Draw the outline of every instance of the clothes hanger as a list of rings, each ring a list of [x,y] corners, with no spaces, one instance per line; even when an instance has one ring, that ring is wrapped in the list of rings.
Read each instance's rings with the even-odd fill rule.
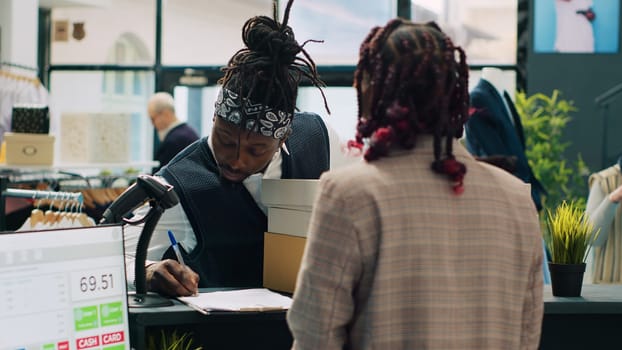
[[[82,227],[88,227],[95,226],[94,220],[89,217],[83,212],[82,213],[83,206],[81,203],[79,206],[79,213],[77,218],[79,223]]]
[[[39,224],[44,222],[45,218],[44,216],[44,212],[40,209],[41,200],[35,201],[36,203],[36,207],[31,211],[30,218],[30,227],[33,228]],[[33,196],[33,200],[35,198],[34,194]]]
[[[55,196],[55,198],[50,202],[50,206],[48,210],[44,212],[44,223],[51,226],[55,224],[57,222],[58,218],[58,212],[54,209],[56,198],[57,200],[57,196]]]
[[[18,81],[22,81],[30,83],[38,87],[41,81],[37,78],[20,75],[13,73],[0,69],[0,76],[10,79]]]
[[[59,218],[57,221],[58,225],[63,228],[68,227],[72,227],[73,225],[73,219],[69,210],[68,211],[69,208],[71,196],[69,193],[65,193],[64,192],[62,201],[63,205],[62,204],[62,209],[59,213]]]

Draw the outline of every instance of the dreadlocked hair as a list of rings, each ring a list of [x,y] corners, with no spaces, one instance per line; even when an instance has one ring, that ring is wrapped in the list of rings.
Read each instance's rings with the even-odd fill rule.
[[[289,0],[286,5],[283,22],[279,23],[277,19],[277,2],[273,1],[273,18],[265,16],[256,16],[246,21],[242,30],[242,37],[245,47],[236,52],[229,61],[226,67],[221,68],[225,75],[217,81],[224,87],[245,97],[247,102],[261,103],[265,106],[269,106],[293,115],[295,108],[298,84],[302,78],[306,78],[321,92],[326,110],[330,113],[322,87],[326,86],[319,78],[315,64],[304,48],[307,42],[322,42],[315,40],[309,40],[300,45],[296,40],[292,28],[287,25],[293,0]]]
[[[434,136],[434,159],[431,169],[450,178],[454,192],[458,194],[463,192],[463,179],[466,172],[466,166],[454,158],[452,147],[453,139],[461,137],[468,114],[468,68],[464,51],[454,45],[435,23],[418,24],[401,19],[393,19],[383,27],[374,27],[360,46],[359,61],[354,76],[354,85],[357,91],[358,115],[356,142],[362,145],[364,139],[369,139],[369,146],[364,155],[366,161],[372,161],[386,155],[392,147],[411,149],[415,147],[417,134],[430,134]],[[366,96],[369,106],[368,115],[363,115],[363,104],[362,87],[364,83],[367,87]]]

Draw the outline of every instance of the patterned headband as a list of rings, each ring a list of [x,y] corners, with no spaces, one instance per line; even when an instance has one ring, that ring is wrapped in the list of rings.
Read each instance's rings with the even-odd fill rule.
[[[227,89],[222,88],[215,104],[215,114],[225,120],[236,125],[241,126],[242,122],[245,121],[245,129],[251,131],[255,131],[265,136],[272,137],[276,139],[282,139],[288,135],[291,129],[292,114],[281,111],[258,103],[254,103],[248,99],[240,97],[239,94]]]

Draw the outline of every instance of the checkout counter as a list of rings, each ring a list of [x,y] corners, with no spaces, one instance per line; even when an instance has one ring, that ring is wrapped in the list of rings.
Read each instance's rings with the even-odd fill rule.
[[[618,349],[622,348],[622,341],[619,334],[622,323],[622,285],[585,284],[582,288],[582,297],[556,297],[552,296],[550,285],[545,286],[544,301],[544,313],[540,349]]]
[[[151,328],[173,327],[183,331],[191,331],[200,343],[194,346],[201,346],[205,349],[291,349],[292,337],[287,327],[285,311],[265,312],[213,312],[205,316],[174,299],[174,305],[160,308],[131,308],[129,316],[132,345],[134,349],[146,349],[146,332]],[[622,285],[583,285],[582,297],[553,297],[549,286],[545,286],[544,301],[544,315],[540,349],[617,349],[622,347],[619,332],[622,321]]]
[[[137,350],[148,349],[148,333],[159,337],[158,329],[177,330],[179,335],[190,331],[195,339],[190,349],[201,347],[205,349],[290,349],[293,339],[286,324],[286,311],[243,312],[223,311],[213,311],[206,315],[196,311],[178,300],[172,299],[174,305],[170,306],[147,308],[129,308],[130,337],[132,348]],[[218,288],[202,288],[199,292],[206,292],[222,290]]]

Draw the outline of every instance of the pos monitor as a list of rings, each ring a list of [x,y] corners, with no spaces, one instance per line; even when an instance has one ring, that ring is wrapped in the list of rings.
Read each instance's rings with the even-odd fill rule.
[[[83,228],[0,234],[0,349],[42,349],[46,350],[73,349],[106,349],[113,350],[130,349],[127,301],[127,288],[125,279],[123,230],[120,224]]]

